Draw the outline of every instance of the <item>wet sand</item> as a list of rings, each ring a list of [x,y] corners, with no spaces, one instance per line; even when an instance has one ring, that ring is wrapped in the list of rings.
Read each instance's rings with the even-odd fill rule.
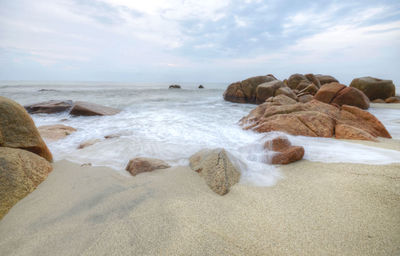
[[[7,255],[400,255],[400,164],[385,165],[331,164],[302,161],[280,168],[284,177],[274,187],[257,187],[240,184],[235,185],[229,193],[222,197],[212,192],[198,175],[187,167],[178,167],[141,174],[135,177],[127,177],[105,167],[84,167],[64,160],[54,163],[54,170],[44,182],[32,193],[15,205],[0,223],[0,255]]]

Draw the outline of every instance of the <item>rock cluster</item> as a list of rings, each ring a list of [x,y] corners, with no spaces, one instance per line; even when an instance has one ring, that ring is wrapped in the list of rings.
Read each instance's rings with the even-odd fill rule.
[[[304,148],[301,146],[292,146],[290,142],[286,136],[280,136],[270,140],[266,141],[264,145],[265,149],[276,152],[267,159],[268,163],[275,164],[288,164],[302,159],[304,155]]]

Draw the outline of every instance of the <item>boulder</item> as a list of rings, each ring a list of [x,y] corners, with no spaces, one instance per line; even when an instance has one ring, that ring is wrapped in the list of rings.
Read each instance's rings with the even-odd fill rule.
[[[93,145],[101,141],[100,139],[92,139],[81,143],[78,147],[78,149],[82,149]]]
[[[383,102],[388,103],[400,103],[400,96],[393,96],[395,97],[390,97],[384,100],[386,101]]]
[[[321,84],[318,78],[313,74],[305,74],[305,77],[318,88],[322,87],[321,86]]]
[[[319,80],[321,86],[325,84],[326,84],[334,82],[339,83],[339,81],[335,78],[334,77],[329,75],[324,75],[319,74],[315,75],[315,78]]]
[[[349,105],[356,106],[363,109],[368,109],[370,103],[368,97],[366,97],[364,93],[356,88],[348,87],[347,86],[335,82],[323,85],[315,95],[314,98],[320,101],[331,104],[336,104],[340,106],[345,105]]]
[[[204,89],[204,86],[203,85],[199,85],[198,88],[200,89]]]
[[[147,158],[139,157],[137,158],[131,159],[125,169],[129,172],[134,176],[135,176],[140,173],[146,172],[150,172],[159,169],[164,169],[172,167],[165,162],[161,160],[152,158]]]
[[[273,104],[274,105],[280,105],[295,104],[297,103],[296,100],[293,99],[285,95],[282,94],[274,97],[271,97],[266,100],[266,102],[269,102]]]
[[[47,125],[38,127],[39,132],[42,137],[48,141],[56,141],[62,139],[66,137],[72,133],[77,131],[75,128],[68,126],[60,124],[56,124],[58,125]]]
[[[171,85],[170,84],[169,89],[181,89],[181,86],[179,85]]]
[[[268,75],[266,76],[258,76],[249,78],[240,82],[236,82],[229,85],[223,94],[224,100],[239,103],[256,103],[256,89],[258,85],[275,80],[277,80],[273,77]]]
[[[298,94],[299,96],[307,94],[315,95],[319,89],[320,88],[313,83],[309,84],[304,88],[305,89],[300,90]]]
[[[275,92],[275,95],[274,96],[284,95],[289,97],[297,101],[297,97],[296,95],[290,88],[285,85],[286,86],[278,88]]]
[[[292,145],[286,136],[278,136],[278,137],[268,140],[264,143],[264,149],[270,150],[278,152],[281,152],[285,150]]]
[[[36,188],[48,175],[52,168],[51,164],[45,159],[35,154],[25,150],[5,147],[0,147],[0,220],[8,212],[10,208]]]
[[[313,100],[314,97],[312,95],[306,94],[304,95],[302,95],[298,97],[298,101],[302,103],[306,103],[312,100]]]
[[[202,150],[191,156],[189,160],[191,169],[199,173],[199,175],[205,179],[207,185],[216,193],[220,195],[224,195],[229,192],[230,188],[239,181],[240,177],[240,173],[234,166],[228,156],[227,152],[223,149],[215,149],[213,150]]]
[[[14,101],[0,96],[0,147],[7,147],[24,149],[32,152],[52,162],[52,155],[39,133],[32,119],[23,107]]]
[[[391,80],[384,80],[376,78],[370,77],[360,77],[362,78],[357,78],[353,79],[350,85],[350,87],[356,88],[362,91],[370,100],[381,99],[385,99],[390,97],[395,96],[395,86]]]
[[[356,127],[340,123],[335,126],[335,137],[338,139],[345,139],[364,140],[374,141],[377,139],[376,138],[367,132],[363,130]]]
[[[275,96],[275,94],[276,90],[282,87],[286,87],[285,86],[282,81],[276,80],[273,81],[264,83],[263,83],[257,86],[256,91],[256,103],[259,104],[264,102],[269,98]]]
[[[386,103],[385,100],[381,99],[376,99],[372,101],[370,102],[372,103]]]
[[[87,102],[80,101],[76,101],[73,106],[69,114],[71,115],[78,116],[93,116],[98,115],[103,116],[108,115],[112,115],[116,114],[120,112],[120,110],[113,108],[96,104]]]
[[[57,100],[49,100],[51,101],[42,102],[34,104],[24,106],[24,107],[28,112],[29,113],[33,114],[44,113],[50,114],[51,113],[57,113],[67,111],[71,109],[73,105],[73,101],[71,100],[63,100],[65,101]]]
[[[271,140],[265,141],[264,148],[268,150],[274,151],[276,152],[267,158],[268,162],[272,164],[288,164],[302,159],[304,155],[304,148],[300,146],[292,146],[290,142],[286,136],[279,136]]]

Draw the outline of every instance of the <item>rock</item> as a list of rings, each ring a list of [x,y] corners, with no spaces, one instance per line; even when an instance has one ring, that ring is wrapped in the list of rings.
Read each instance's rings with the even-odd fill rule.
[[[363,130],[356,127],[344,124],[339,124],[335,126],[335,137],[338,139],[345,139],[364,140],[374,141],[377,139],[376,138],[367,132]]]
[[[203,85],[199,85],[198,88],[200,89],[204,89],[204,86]]]
[[[27,150],[39,155],[52,162],[52,155],[39,133],[32,119],[23,107],[14,101],[0,96],[0,146],[3,147],[19,148]]]
[[[105,139],[109,139],[118,138],[122,136],[122,134],[115,133],[117,134],[111,134],[104,136]]]
[[[376,78],[370,77],[362,77],[360,78],[356,78],[351,82],[350,87],[356,88],[362,91],[370,100],[381,99],[385,99],[390,97],[395,96],[395,86],[391,80],[384,80]]]
[[[281,152],[285,150],[292,145],[286,136],[279,136],[271,140],[266,141],[264,144],[264,148],[268,150],[276,151],[277,152]]]
[[[307,85],[311,83],[304,75],[298,74],[292,74],[288,79],[288,86],[292,89],[298,89],[298,87],[301,82],[305,82]]]
[[[272,164],[288,164],[297,161],[301,160],[303,157],[305,152],[303,147],[299,146],[290,146],[285,150],[281,152],[278,152],[271,157],[270,162]]]
[[[58,125],[50,125],[42,126],[38,127],[39,132],[42,137],[48,141],[56,141],[62,139],[66,137],[72,133],[77,131],[75,128],[68,126],[60,124],[56,124]]]
[[[268,76],[258,76],[249,78],[240,82],[236,82],[229,85],[223,94],[224,100],[239,103],[256,103],[256,89],[258,85],[275,80],[275,78],[267,75]]]
[[[145,158],[139,157],[137,158],[131,159],[126,167],[126,170],[132,174],[134,176],[135,176],[140,173],[146,172],[150,172],[159,169],[164,169],[172,167],[165,162],[161,160],[152,158]]]
[[[306,103],[312,100],[313,100],[314,97],[312,95],[306,94],[298,97],[298,101],[302,103]]]
[[[190,157],[190,166],[192,169],[200,174],[200,176],[204,178],[208,186],[216,193],[220,195],[224,195],[229,192],[230,188],[239,181],[240,177],[240,172],[235,168],[224,149],[216,149],[212,150],[203,150],[197,153]]]
[[[92,139],[81,143],[78,147],[78,149],[82,149],[93,145],[101,141],[100,139]]]
[[[174,84],[176,85],[171,85],[170,84],[169,89],[181,89],[181,87],[182,86],[178,85]]]
[[[51,164],[43,158],[35,154],[25,150],[5,147],[0,147],[0,220],[8,212],[10,208],[32,191],[47,177],[52,168]]]
[[[285,95],[282,94],[277,96],[268,98],[266,102],[269,102],[273,104],[274,105],[280,105],[295,104],[297,103],[296,100],[293,99]]]
[[[303,89],[299,91],[298,95],[302,95],[307,94],[315,95],[319,89],[319,87],[317,87],[314,83],[310,83],[312,84],[309,84]]]
[[[322,87],[321,86],[321,84],[318,78],[313,74],[305,74],[305,77],[318,88]]]
[[[386,101],[383,102],[388,103],[400,103],[400,96],[393,96],[395,97],[390,97],[384,100]]]
[[[49,114],[50,113],[57,113],[67,111],[71,109],[73,104],[73,101],[69,100],[59,101],[61,100],[49,100],[51,101],[42,102],[25,106],[24,107],[28,112],[32,114],[45,113]]]
[[[325,84],[326,84],[334,82],[339,83],[339,81],[335,78],[334,77],[329,75],[324,75],[319,74],[315,75],[315,78],[319,80],[321,86]]]
[[[73,106],[69,114],[71,115],[78,116],[93,116],[98,115],[103,116],[108,115],[112,115],[116,114],[120,112],[120,110],[113,108],[96,104],[87,102],[77,101],[76,101]]]
[[[290,88],[285,85],[286,86],[278,88],[275,92],[275,95],[274,96],[284,95],[289,97],[297,101],[298,97],[296,95]]]
[[[385,100],[381,99],[376,99],[371,102],[372,103],[386,103]]]
[[[331,104],[336,104],[340,106],[345,105],[349,105],[356,106],[363,109],[368,109],[370,104],[368,97],[366,97],[364,93],[359,90],[355,88],[349,87],[335,82],[323,85],[315,95],[314,98],[320,101]]]
[[[84,163],[79,166],[84,167],[89,167],[93,165],[90,163]]]
[[[256,91],[256,103],[259,104],[264,102],[269,98],[275,96],[275,94],[276,90],[282,87],[286,87],[285,86],[282,81],[276,80],[273,81],[264,83],[263,83],[257,86]]]

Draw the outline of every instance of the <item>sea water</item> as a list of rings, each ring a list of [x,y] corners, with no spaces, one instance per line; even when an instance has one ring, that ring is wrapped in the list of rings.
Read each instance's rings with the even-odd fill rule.
[[[205,89],[197,89],[198,84],[182,84],[182,89],[168,89],[168,84],[85,83],[15,82],[1,82],[0,87],[0,95],[10,98],[23,105],[50,100],[81,100],[117,108],[123,110],[118,114],[111,116],[71,117],[68,113],[50,114],[32,114],[36,126],[58,124],[62,124],[74,127],[78,130],[60,141],[47,143],[56,161],[64,159],[80,163],[91,163],[95,165],[108,166],[122,173],[129,160],[135,157],[151,157],[161,159],[172,165],[188,165],[188,157],[202,149],[224,148],[231,154],[242,174],[241,182],[264,186],[273,185],[280,176],[279,171],[273,166],[265,163],[266,155],[271,153],[264,150],[263,145],[266,140],[282,133],[276,132],[262,134],[244,130],[238,125],[238,121],[256,106],[251,104],[240,104],[224,101],[222,95],[228,84],[204,84]],[[329,138],[313,138],[301,136],[289,136],[293,144],[303,146],[306,152],[304,158],[311,161],[328,162],[340,162],[374,164],[385,164],[400,162],[400,151],[377,148]],[[374,109],[369,110],[381,120],[395,139],[400,139],[400,109]],[[92,139],[98,139],[102,141],[83,149],[78,149],[79,144]],[[104,140],[104,136],[115,134],[119,137]]]

